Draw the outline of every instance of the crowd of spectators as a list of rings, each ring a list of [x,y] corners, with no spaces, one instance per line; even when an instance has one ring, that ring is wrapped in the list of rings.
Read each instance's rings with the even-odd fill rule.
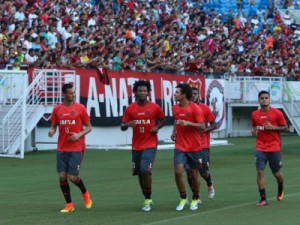
[[[276,6],[270,2],[266,9],[260,8],[255,15],[247,15],[240,6],[237,11],[230,10],[226,12],[201,7],[202,2],[194,0],[195,4],[187,0],[54,0],[35,1],[29,0],[18,0],[14,1],[0,0],[0,69],[22,69],[28,66],[43,68],[53,68],[62,67],[73,68],[80,67],[87,68],[104,67],[110,70],[132,70],[157,72],[161,71],[180,74],[190,73],[211,75],[246,76],[283,76],[290,80],[298,80],[300,76],[300,24],[293,20],[288,9],[282,17]]]

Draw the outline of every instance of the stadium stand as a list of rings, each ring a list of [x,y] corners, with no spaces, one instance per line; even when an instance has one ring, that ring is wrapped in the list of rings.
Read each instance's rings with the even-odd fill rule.
[[[29,66],[41,68],[56,68],[60,67],[69,68],[82,67],[91,68],[104,67],[110,70],[136,70],[140,71],[205,74],[215,76],[241,76],[245,75],[260,76],[276,76],[285,77],[289,80],[299,80],[300,29],[298,13],[286,12],[299,9],[299,1],[295,0],[274,1],[262,0],[218,0],[196,1],[180,0],[176,1],[158,0],[84,0],[78,1],[44,0],[39,1],[25,0],[9,1],[1,0],[0,5],[0,68],[17,70],[25,69]]]

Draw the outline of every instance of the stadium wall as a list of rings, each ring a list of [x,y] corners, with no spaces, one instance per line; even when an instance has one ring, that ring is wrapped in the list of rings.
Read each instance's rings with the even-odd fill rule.
[[[110,93],[121,93],[120,90],[127,90],[127,97],[122,99],[124,106],[128,105],[132,100],[131,86],[136,79],[150,79],[156,92],[150,99],[161,105],[169,119],[172,118],[171,112],[165,110],[171,106],[166,107],[166,101],[163,99],[172,97],[175,87],[178,82],[188,82],[192,85],[201,87],[201,96],[203,101],[208,104],[215,115],[218,129],[212,133],[212,138],[216,139],[231,136],[249,136],[251,127],[250,120],[251,112],[258,107],[257,98],[258,91],[262,89],[271,91],[271,100],[277,101],[283,99],[283,90],[286,89],[296,100],[300,99],[300,87],[299,82],[285,82],[271,81],[265,78],[260,81],[255,78],[251,79],[247,77],[248,83],[228,84],[229,80],[219,79],[196,79],[202,76],[190,76],[158,74],[136,73],[131,72],[126,74],[118,73],[117,75],[109,74],[112,82],[119,83],[112,88],[111,85],[98,85],[95,77],[85,74],[84,79],[90,80],[88,82],[80,80],[81,85],[77,86],[86,93],[90,92],[90,87],[83,87],[85,82],[86,86],[92,80],[97,87],[101,87],[101,89],[93,90],[95,96],[100,96],[99,92],[105,96],[107,91]],[[131,130],[123,132],[120,129],[120,122],[121,114],[119,113],[117,117],[109,117],[107,121],[113,121],[110,126],[105,126],[93,125],[93,130],[86,138],[88,147],[93,148],[106,148],[117,147],[123,145],[130,145],[132,136]],[[43,121],[42,126],[40,123],[31,136],[26,141],[26,149],[29,151],[36,147],[38,150],[49,149],[54,149],[56,146],[57,135],[52,138],[48,138],[49,122],[47,126],[47,121]],[[170,119],[168,124],[159,131],[159,141],[169,141],[173,127]],[[114,110],[112,102],[108,104],[99,101],[99,107],[104,108],[100,104],[108,105],[111,109],[110,114]],[[89,102],[92,95],[86,94],[87,97],[85,103]],[[239,102],[234,107],[230,106],[231,102]],[[90,113],[94,113],[90,110],[94,107],[88,107]],[[104,111],[101,111],[101,116],[105,115]],[[122,83],[128,85],[122,88]],[[171,98],[171,105],[175,104]],[[110,102],[113,96],[109,96]],[[163,86],[167,84],[168,89]],[[130,81],[130,85],[129,83],[122,81]],[[102,97],[105,102],[106,97]],[[99,117],[94,119],[99,121]]]

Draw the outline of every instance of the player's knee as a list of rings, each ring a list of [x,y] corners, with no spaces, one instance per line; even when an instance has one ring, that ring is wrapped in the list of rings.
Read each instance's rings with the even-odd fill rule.
[[[205,180],[208,176],[209,178],[209,173],[206,169],[206,171],[199,171],[202,178],[203,177]]]
[[[72,183],[75,183],[77,181],[78,177],[79,176],[69,175],[68,178]]]
[[[140,173],[143,174],[150,174],[151,176],[152,172],[151,168],[147,167],[141,167],[140,169]]]
[[[62,182],[66,182],[67,180],[67,174],[65,173],[59,173],[59,181]]]

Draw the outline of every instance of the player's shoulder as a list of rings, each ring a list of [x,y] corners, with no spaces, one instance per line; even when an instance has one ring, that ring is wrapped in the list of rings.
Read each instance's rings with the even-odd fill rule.
[[[78,108],[85,109],[85,106],[83,104],[79,103],[75,103],[74,102],[73,107]]]
[[[274,113],[275,114],[283,115],[282,111],[279,110],[279,109],[272,107],[270,107],[270,112]]]
[[[261,110],[259,109],[257,109],[252,112],[252,116],[255,115],[259,115],[261,112]]]
[[[157,104],[157,103],[150,101],[149,100],[148,104],[150,107],[159,108],[161,108],[160,105]]]
[[[54,110],[56,110],[60,109],[64,107],[62,102],[61,104],[60,102],[60,104],[58,104],[54,106]]]
[[[200,102],[199,104],[200,108],[206,110],[210,110],[210,108],[207,104]]]
[[[190,108],[194,108],[198,109],[202,110],[201,109],[200,105],[195,103],[191,101],[189,105]]]

